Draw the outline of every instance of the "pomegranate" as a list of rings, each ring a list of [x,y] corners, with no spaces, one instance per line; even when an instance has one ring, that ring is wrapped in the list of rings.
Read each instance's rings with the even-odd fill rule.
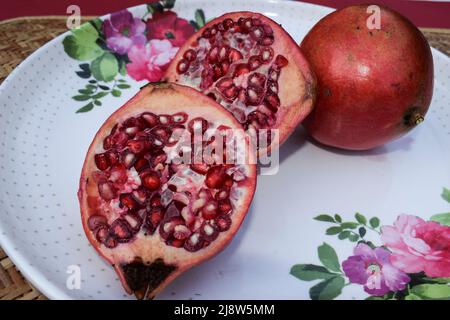
[[[354,150],[370,149],[384,144],[405,134],[422,122],[431,102],[433,87],[433,63],[430,47],[423,35],[413,24],[396,12],[381,6],[381,19],[380,28],[369,29],[367,5],[359,5],[345,8],[334,12],[320,20],[305,37],[301,44],[301,49],[310,63],[318,79],[317,99],[315,109],[303,123],[312,137],[325,145]]]
[[[308,64],[294,41],[282,27],[272,20],[258,13],[246,12],[235,12],[226,14],[209,22],[188,40],[178,53],[167,70],[165,77],[168,81],[190,86],[202,92],[218,102],[232,113],[236,118],[250,133],[257,135],[258,141],[264,141],[265,145],[258,145],[261,153],[284,142],[296,126],[313,108],[315,81]],[[264,133],[261,129],[275,129]]]
[[[218,253],[233,238],[248,210],[255,190],[256,180],[256,153],[243,148],[250,148],[250,140],[239,123],[220,105],[193,89],[174,84],[152,84],[145,87],[132,99],[107,119],[96,135],[88,151],[81,174],[79,196],[83,226],[90,242],[100,255],[113,265],[126,291],[134,294],[139,298],[152,298],[181,273]],[[196,147],[200,146],[201,151],[213,145],[224,147],[228,152],[232,142],[238,153],[246,152],[248,161],[235,163],[223,162],[218,152],[205,152],[198,162]],[[194,161],[181,162],[179,157],[182,153]],[[179,147],[183,139],[189,143]],[[221,142],[218,136],[227,136]]]

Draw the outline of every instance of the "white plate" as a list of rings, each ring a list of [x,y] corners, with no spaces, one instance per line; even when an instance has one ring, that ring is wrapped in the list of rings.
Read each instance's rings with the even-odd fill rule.
[[[181,276],[160,295],[159,299],[309,299],[309,289],[316,283],[302,281],[290,275],[290,268],[297,263],[319,263],[317,249],[324,241],[334,247],[341,262],[351,254],[355,243],[324,234],[329,223],[312,220],[320,213],[339,214],[349,221],[357,210],[369,217],[378,216],[383,224],[392,224],[400,213],[416,215],[426,220],[433,214],[450,211],[449,204],[439,197],[444,186],[450,187],[450,110],[448,104],[450,97],[450,58],[433,49],[435,68],[435,89],[432,105],[426,121],[406,137],[373,151],[353,153],[326,150],[306,140],[302,130],[298,130],[281,149],[281,165],[278,175],[260,177],[256,195],[248,217],[230,246],[215,258]],[[121,98],[103,97],[103,106],[86,113],[74,113],[83,104],[70,98],[88,82],[74,74],[80,64],[65,53],[62,43],[65,33],[39,49],[17,68],[0,87],[0,244],[28,279],[50,299],[118,299],[127,298],[111,267],[104,262],[89,245],[82,229],[77,198],[78,181],[86,150],[100,124],[139,89],[141,84],[126,77],[132,88],[124,91]],[[260,12],[280,22],[298,43],[309,29],[332,9],[301,3],[278,1],[219,1],[193,0],[176,2],[174,10],[181,18],[192,19],[197,8],[203,9],[207,19],[230,11],[249,10]],[[66,286],[67,268],[73,264],[81,267],[81,290],[69,290]],[[339,298],[361,299],[368,296],[360,285],[345,286]],[[130,9],[136,17],[144,14],[145,6]],[[374,233],[373,242],[380,245],[380,237]]]

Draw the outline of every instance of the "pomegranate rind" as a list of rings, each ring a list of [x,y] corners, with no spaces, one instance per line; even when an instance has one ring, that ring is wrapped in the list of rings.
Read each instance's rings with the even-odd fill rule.
[[[255,18],[259,19],[264,23],[270,25],[274,33],[274,43],[270,46],[275,50],[275,55],[279,54],[285,56],[289,61],[288,65],[283,68],[278,81],[279,85],[279,90],[280,106],[276,115],[276,123],[270,128],[278,130],[278,144],[274,141],[267,149],[259,149],[259,155],[275,149],[284,143],[293,131],[313,109],[315,100],[316,84],[316,79],[308,62],[305,58],[296,42],[278,23],[267,17],[261,14],[247,11],[243,11],[225,14],[209,22],[195,34],[190,37],[180,49],[168,68],[163,78],[167,81],[187,85],[191,85],[181,81],[182,75],[178,74],[177,69],[178,62],[183,59],[183,55],[202,34],[203,30],[226,19],[231,19],[236,22],[239,18]]]
[[[233,213],[233,223],[228,231],[220,233],[217,239],[197,252],[189,252],[181,248],[172,247],[167,245],[155,234],[151,236],[145,236],[141,231],[132,242],[110,249],[98,242],[93,232],[89,229],[88,220],[90,216],[96,208],[95,201],[99,196],[97,186],[92,173],[98,171],[94,159],[94,155],[103,151],[103,140],[108,136],[115,124],[123,121],[130,117],[146,112],[152,112],[156,114],[174,114],[178,112],[187,112],[191,118],[200,117],[213,121],[217,121],[233,129],[243,129],[230,113],[221,106],[194,89],[176,84],[150,84],[143,88],[128,102],[112,114],[105,122],[98,131],[88,150],[81,174],[78,195],[80,205],[82,224],[88,239],[97,252],[106,260],[113,265],[126,291],[131,294],[132,292],[126,281],[121,266],[131,263],[138,257],[145,264],[150,264],[154,261],[162,259],[166,265],[176,267],[172,273],[151,292],[146,295],[152,298],[168,284],[183,272],[220,252],[230,241],[238,230],[250,206],[256,187],[256,152],[248,152],[247,176],[245,180],[236,182],[236,186],[240,192],[240,199],[235,205]],[[247,147],[251,148],[249,138],[243,134],[243,138]]]

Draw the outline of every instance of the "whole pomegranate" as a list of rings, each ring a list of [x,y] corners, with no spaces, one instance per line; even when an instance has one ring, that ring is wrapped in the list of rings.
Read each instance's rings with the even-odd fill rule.
[[[301,43],[301,49],[312,66],[318,80],[317,99],[315,109],[303,123],[312,137],[323,144],[345,149],[358,150],[370,149],[384,144],[403,135],[422,122],[431,102],[433,87],[433,63],[430,47],[423,35],[412,23],[398,13],[386,7],[380,7],[381,18],[379,28],[368,18],[374,18],[367,12],[368,4],[348,7],[334,12],[320,20],[310,31]]]
[[[282,27],[272,20],[260,14],[251,12],[232,12],[212,20],[191,37],[179,51],[166,72],[165,80],[189,86],[201,91],[228,109],[250,134],[259,135],[259,140],[263,140],[266,145],[259,144],[260,154],[283,143],[294,129],[312,110],[315,90],[315,79],[306,61],[296,43]]]
[[[239,123],[220,105],[193,89],[173,84],[147,85],[132,99],[108,118],[99,130],[88,150],[82,171],[78,196],[80,203],[83,227],[91,244],[115,269],[127,293],[134,293],[139,298],[152,298],[170,282],[186,270],[218,253],[232,238],[237,231],[248,210],[255,190],[256,180],[255,152],[250,149],[250,140]],[[247,154],[247,161],[230,161],[230,148],[239,154]]]

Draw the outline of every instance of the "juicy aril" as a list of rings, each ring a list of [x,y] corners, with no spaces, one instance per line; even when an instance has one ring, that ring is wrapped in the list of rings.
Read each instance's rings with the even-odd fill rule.
[[[211,21],[190,38],[180,50],[167,70],[166,80],[190,86],[203,92],[229,110],[241,124],[253,134],[258,134],[260,129],[279,129],[261,137],[275,148],[277,141],[273,134],[278,135],[279,143],[284,142],[295,127],[311,111],[313,104],[315,81],[307,63],[293,39],[274,21],[260,14],[249,12],[237,12],[224,15]]]
[[[243,153],[250,143],[241,125],[222,107],[193,89],[172,84],[147,85],[136,96],[107,119],[96,135],[88,151],[80,180],[79,198],[84,229],[91,244],[103,257],[113,265],[128,293],[134,292],[138,298],[152,298],[170,282],[187,269],[217,254],[234,236],[247,212],[255,190],[256,176],[255,155],[248,150],[246,163],[223,164],[224,155],[220,155],[212,147],[222,145],[228,154],[233,137],[241,143],[235,144],[237,152]],[[209,145],[213,150],[195,162],[180,163],[178,156],[182,155],[192,158]],[[203,134],[209,138],[203,140],[197,138]],[[185,137],[188,144],[179,146]],[[232,132],[228,129],[242,129]],[[219,140],[217,134],[225,138]]]
[[[410,22],[399,14],[385,7],[381,7],[381,20],[380,29],[369,29],[367,25],[367,5],[348,7],[330,14],[317,23],[307,35],[301,44],[301,49],[312,66],[318,80],[317,99],[315,109],[304,123],[309,133],[317,140],[326,145],[347,149],[362,150],[377,147],[403,135],[412,129],[423,120],[431,101],[433,86],[433,63],[430,48],[422,33]]]

